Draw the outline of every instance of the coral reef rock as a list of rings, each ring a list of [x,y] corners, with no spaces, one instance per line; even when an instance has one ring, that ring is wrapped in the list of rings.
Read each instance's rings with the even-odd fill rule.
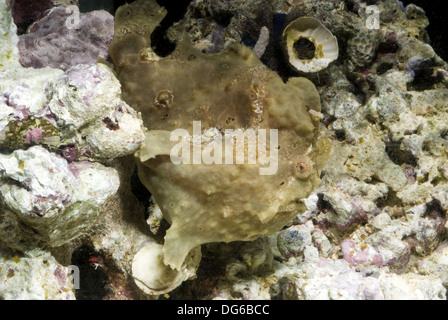
[[[18,45],[20,54],[20,62],[25,67],[41,68],[46,67],[58,68],[64,70],[80,64],[93,64],[100,58],[107,59],[108,55],[108,47],[113,37],[113,27],[114,23],[113,16],[109,13],[105,11],[95,11],[88,13],[80,13],[79,10],[71,10],[71,7],[57,7],[49,11],[45,17],[33,23],[30,27],[27,33],[20,36]]]
[[[117,174],[114,169],[105,167],[98,163],[82,162],[75,162],[69,163],[64,159],[52,154],[38,145],[25,150],[16,150],[10,155],[0,155],[0,176],[2,182],[0,188],[0,198],[7,208],[16,213],[19,219],[41,236],[44,241],[48,241],[53,246],[59,246],[84,233],[95,221],[98,216],[98,207],[117,191],[118,179]]]
[[[0,279],[2,283],[0,290],[0,299],[5,300],[15,299],[20,300],[71,300],[75,299],[74,289],[77,282],[73,283],[71,276],[71,266],[66,267],[57,262],[55,258],[47,252],[37,249],[30,250],[18,255],[14,255],[10,250],[3,248],[0,251]]]

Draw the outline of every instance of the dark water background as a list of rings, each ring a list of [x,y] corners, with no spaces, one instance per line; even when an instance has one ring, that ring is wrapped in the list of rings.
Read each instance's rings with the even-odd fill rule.
[[[448,2],[445,0],[403,0],[402,2],[407,5],[412,3],[424,9],[429,19],[430,24],[428,28],[428,33],[431,41],[430,45],[431,44],[438,55],[446,61],[448,61],[448,25],[446,17],[446,11],[444,11],[445,6]]]

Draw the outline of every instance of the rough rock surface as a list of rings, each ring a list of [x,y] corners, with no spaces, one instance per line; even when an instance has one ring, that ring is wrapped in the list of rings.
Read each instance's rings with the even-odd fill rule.
[[[66,70],[72,66],[83,64],[91,64],[96,63],[99,58],[108,59],[108,47],[113,37],[113,16],[106,11],[95,11],[88,13],[80,13],[76,6],[68,7],[56,7],[49,11],[47,15],[32,24],[27,33],[20,36],[18,45],[20,54],[20,61],[23,66],[36,68],[49,67]]]
[[[77,0],[42,0],[38,1],[18,0],[11,0],[11,8],[12,16],[17,27],[17,33],[21,34],[25,33],[30,25],[37,20],[43,18],[48,12],[48,11],[54,7],[61,6],[79,5]]]
[[[8,4],[0,1],[0,29],[2,33],[0,55],[0,168],[1,187],[0,198],[0,246],[2,250],[2,259],[0,263],[1,276],[6,286],[2,286],[1,297],[7,299],[71,299],[75,297],[74,287],[65,285],[74,281],[70,276],[70,266],[71,255],[80,244],[81,238],[90,232],[120,188],[119,173],[109,161],[134,153],[138,149],[144,138],[142,122],[138,114],[121,99],[120,85],[109,66],[97,63],[97,58],[73,66],[64,71],[47,67],[39,69],[25,68],[20,64],[19,41]],[[85,23],[96,20],[88,14]]]
[[[73,288],[74,284],[71,278],[71,271],[70,267],[63,266],[48,252],[37,249],[28,250],[20,254],[15,254],[6,248],[1,248],[0,253],[0,280],[2,284],[0,288],[0,299],[5,300],[71,300],[75,299]]]
[[[20,221],[24,223],[36,233],[43,241],[48,242],[52,246],[59,246],[85,233],[91,227],[98,217],[98,208],[112,195],[117,191],[118,183],[118,176],[114,169],[105,167],[98,163],[84,162],[70,162],[53,154],[39,146],[35,146],[25,150],[16,150],[10,155],[0,155],[0,176],[1,180],[0,193],[0,200],[4,206],[15,213]]]

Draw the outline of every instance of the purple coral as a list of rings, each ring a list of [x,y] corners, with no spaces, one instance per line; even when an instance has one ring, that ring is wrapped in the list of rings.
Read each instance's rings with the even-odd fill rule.
[[[40,128],[35,128],[31,129],[26,132],[26,136],[25,141],[27,144],[31,144],[38,143],[43,139],[42,133],[42,129]]]
[[[340,245],[343,256],[345,261],[347,261],[350,265],[355,266],[366,264],[367,265],[372,265],[381,266],[385,263],[383,257],[380,252],[376,249],[372,247],[367,245],[362,248],[357,248],[353,241],[348,239],[342,241]]]
[[[67,144],[69,145],[64,145],[60,146],[58,150],[57,149],[57,154],[61,156],[65,159],[70,163],[74,161],[75,161],[76,157],[78,156],[79,152],[77,148],[76,144]],[[77,177],[77,174],[75,174],[76,170],[74,173]]]
[[[20,63],[25,67],[41,68],[46,67],[58,68],[65,70],[73,66],[80,64],[93,64],[97,62],[98,58],[108,59],[108,47],[113,38],[114,28],[114,19],[112,15],[105,11],[95,11],[87,13],[80,13],[75,10],[70,10],[70,7],[58,7],[50,11],[48,15],[31,26],[28,34],[23,35],[19,37],[19,43]],[[79,14],[79,21],[73,19],[73,15]],[[73,20],[76,25],[70,25]]]

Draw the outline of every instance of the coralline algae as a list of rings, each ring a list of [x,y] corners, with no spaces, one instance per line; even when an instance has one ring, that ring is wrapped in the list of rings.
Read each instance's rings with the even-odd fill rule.
[[[19,23],[37,19],[26,34],[18,36],[9,5],[2,0],[0,9],[0,113],[0,299],[75,299],[70,267],[72,254],[83,242],[96,251],[91,264],[108,275],[105,299],[157,299],[161,294],[174,299],[445,299],[448,282],[448,245],[446,241],[448,200],[447,66],[427,41],[428,20],[423,10],[413,4],[403,8],[396,0],[376,1],[373,8],[362,0],[300,1],[225,1],[193,0],[183,18],[169,29],[166,36],[177,43],[177,49],[165,58],[156,55],[150,35],[167,13],[153,1],[138,1],[141,10],[134,11],[136,5],[125,5],[115,16],[115,40],[110,48],[114,65],[105,65],[112,34],[112,18],[100,12],[81,14],[80,29],[55,30],[57,23],[62,26],[69,2],[52,2],[50,12],[43,8],[34,16],[15,17]],[[279,175],[263,180],[257,168],[249,177],[216,165],[202,171],[191,165],[174,166],[166,157],[172,145],[168,132],[183,127],[191,136],[195,120],[202,120],[202,129],[252,129],[288,128],[302,143],[292,150],[280,135],[281,152],[289,152],[279,163]],[[304,15],[317,19],[339,40],[339,58],[324,70],[300,80],[282,53],[281,35],[286,25]],[[299,169],[314,163],[314,173],[293,178],[281,161],[309,152]],[[83,43],[61,47],[58,59],[36,59],[55,44],[66,43],[70,34]],[[224,206],[250,212],[243,222],[235,210],[224,222],[212,215]],[[261,220],[276,216],[279,202],[288,217],[266,229]],[[152,199],[136,181],[135,165],[140,161],[138,173],[153,194]],[[323,153],[331,149],[327,164],[311,150]],[[88,26],[101,31],[102,37],[92,39]],[[201,130],[200,137],[210,139],[216,131]],[[233,237],[239,229],[248,231],[248,237]],[[24,56],[33,57],[26,67],[22,66]],[[205,226],[216,233],[206,238]],[[31,50],[27,39],[40,46]],[[233,179],[216,180],[220,173]],[[301,101],[294,110],[290,100]],[[84,58],[78,48],[89,49]],[[249,206],[258,198],[259,206]]]
[[[115,169],[99,162],[131,154],[138,149],[144,137],[141,118],[121,98],[120,86],[111,69],[103,64],[96,64],[97,57],[86,64],[77,64],[66,71],[45,67],[41,69],[25,68],[20,64],[19,41],[9,8],[3,0],[0,7],[1,17],[2,43],[0,57],[0,144],[2,150],[0,163],[1,240],[2,245],[18,251],[10,254],[19,256],[35,247],[51,249],[68,243],[86,234],[98,220],[103,205],[116,194],[119,187],[119,174]],[[17,276],[1,295],[6,298],[56,299],[62,297],[55,292],[46,293],[30,290],[29,296],[7,289],[17,287],[17,281],[23,281],[23,290],[27,290],[26,281]],[[67,298],[74,298],[73,287],[66,287]],[[67,277],[67,268],[58,268],[61,277]],[[38,263],[32,262],[35,257],[31,255],[26,265]]]
[[[78,0],[52,0],[32,1],[32,2],[25,0],[11,0],[11,8],[12,16],[17,27],[18,34],[22,34],[25,33],[30,25],[37,20],[43,18],[49,10],[55,7],[63,5],[65,6],[74,5],[78,5]]]
[[[28,33],[20,36],[18,46],[20,54],[20,61],[23,66],[36,68],[49,67],[67,70],[69,67],[81,64],[93,64],[100,58],[107,59],[108,55],[108,47],[113,37],[113,16],[105,11],[96,11],[89,13],[83,13],[70,9],[78,7],[75,6],[71,7],[55,7],[45,16],[31,25]],[[71,26],[69,19],[73,20]]]
[[[98,209],[107,199],[117,191],[118,181],[117,174],[114,169],[105,167],[98,163],[82,162],[74,162],[70,163],[39,146],[35,146],[25,150],[16,150],[10,156],[0,155],[0,175],[2,182],[0,189],[0,198],[5,207],[14,212],[20,220],[35,231],[43,241],[49,242],[50,246],[59,246],[86,232],[91,227],[98,217]]]
[[[45,251],[37,249],[32,249],[20,254],[16,254],[5,248],[0,249],[0,280],[3,284],[0,288],[0,298],[6,300],[73,300],[75,297],[73,289],[74,285],[71,278],[71,272],[70,267],[64,266],[57,262],[55,258],[49,253]]]

